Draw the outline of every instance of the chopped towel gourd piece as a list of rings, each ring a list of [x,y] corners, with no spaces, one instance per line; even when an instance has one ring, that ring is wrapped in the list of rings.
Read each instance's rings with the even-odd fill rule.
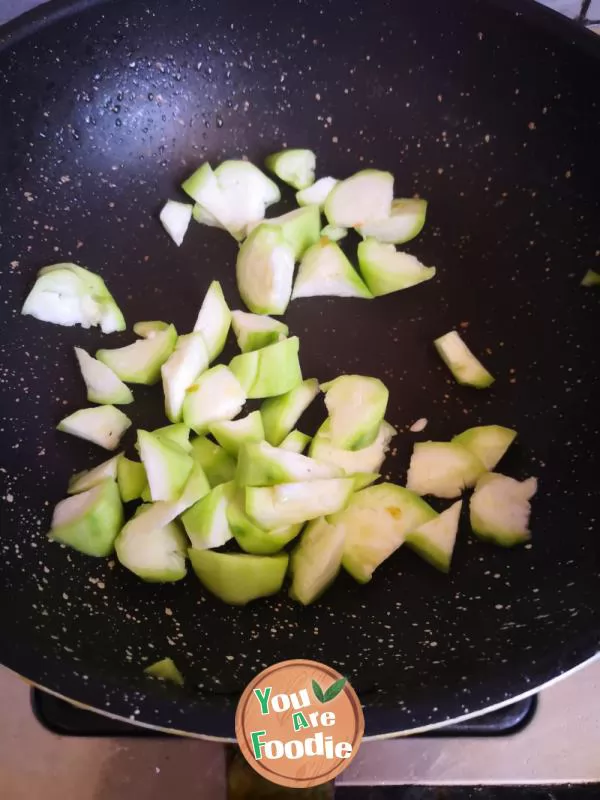
[[[308,523],[299,543],[292,552],[290,562],[292,581],[290,589],[290,597],[306,606],[320,597],[335,579],[340,571],[345,541],[345,531],[343,526],[331,526],[325,518],[321,517]]]
[[[370,237],[358,245],[358,258],[360,271],[372,294],[376,297],[385,295],[412,287],[433,278],[436,273],[436,267],[426,267],[415,257],[407,253],[396,251],[394,244],[384,244]]]
[[[275,594],[280,590],[287,571],[289,558],[286,552],[271,556],[264,556],[234,553],[224,553],[191,548],[188,552],[192,566],[201,583],[213,594],[228,604],[237,605],[244,605],[253,600]]]
[[[190,454],[171,441],[144,430],[138,430],[138,443],[140,455],[147,477],[151,500],[155,502],[160,500],[171,501],[178,499],[189,477],[194,462]]]
[[[123,382],[140,384],[152,385],[158,382],[161,376],[161,368],[170,356],[176,346],[177,338],[177,333],[173,325],[169,325],[165,330],[157,331],[153,335],[138,340],[130,345],[114,349],[101,349],[96,352],[96,358],[110,368]]]
[[[316,397],[319,392],[319,387],[317,379],[306,379],[284,394],[266,400],[262,403],[260,411],[262,417],[265,434],[264,438],[272,445],[279,446],[293,429],[304,412]]]
[[[316,164],[316,154],[308,149],[286,149],[266,157],[265,166],[281,180],[297,190],[303,190],[314,184]]]
[[[325,201],[324,210],[328,223],[337,227],[355,228],[368,223],[388,217],[391,212],[394,179],[391,173],[373,169],[368,169],[359,172],[335,185]]]
[[[75,352],[82,375],[87,388],[87,400],[92,403],[116,405],[132,403],[134,399],[132,392],[108,366],[91,356],[83,349],[75,347]]]
[[[161,368],[162,381],[165,403],[165,412],[168,419],[173,423],[179,423],[183,416],[183,406],[187,391],[201,373],[208,369],[209,357],[204,339],[201,332],[184,335],[179,337],[175,349]]]
[[[257,399],[277,396],[287,393],[302,382],[302,377],[298,353],[299,349],[299,337],[291,337],[277,343],[258,350],[236,356],[230,363],[229,368],[236,377],[245,391],[249,399]]]
[[[291,296],[294,266],[294,251],[286,241],[282,228],[264,223],[253,230],[240,248],[236,262],[236,274],[238,289],[242,299],[250,311],[257,314],[272,314],[279,315],[284,314]]]
[[[452,373],[457,382],[464,385],[472,386],[479,389],[488,387],[494,382],[494,378],[474,355],[456,331],[452,331],[434,341],[434,345],[439,354]]]
[[[263,219],[266,207],[280,200],[281,195],[278,186],[255,166],[249,162],[238,160],[230,160],[222,163],[213,171],[209,164],[205,163],[182,184],[183,190],[238,240],[244,238],[248,224]]]
[[[309,248],[303,256],[295,281],[291,297],[292,299],[320,296],[354,297],[372,299],[371,293],[341,249],[336,243],[327,239],[323,239]]]
[[[342,477],[344,472],[338,467],[319,462],[312,458],[275,447],[265,441],[246,444],[240,448],[236,474],[236,482],[238,486],[271,486],[277,484],[310,481]]]
[[[123,412],[111,405],[105,405],[92,408],[82,409],[66,417],[58,423],[57,430],[67,433],[94,443],[108,450],[114,450],[118,446],[122,436],[131,425],[131,421]]]
[[[180,581],[186,574],[187,540],[177,522],[173,521],[163,526],[156,524],[156,514],[152,512],[153,505],[146,506],[142,505],[131,520],[123,527],[115,541],[115,552],[120,563],[129,570],[145,581],[161,583]]]
[[[338,181],[330,176],[321,178],[307,188],[296,193],[296,200],[299,206],[317,205],[322,209],[330,193]]]
[[[426,522],[436,517],[436,513],[421,497],[405,488],[389,483],[382,483],[355,493],[344,510],[330,517],[328,522],[337,528],[341,527],[345,533],[345,540],[342,565],[358,582],[364,583],[370,580],[375,569],[397,549],[404,543],[407,534]]]
[[[431,495],[442,498],[453,499],[460,496],[465,488],[472,488],[486,469],[480,459],[464,446],[455,442],[441,442],[427,441],[415,444],[407,476],[407,488],[421,495]]]
[[[247,395],[240,383],[232,371],[224,365],[217,365],[204,372],[187,391],[183,406],[183,421],[198,434],[206,433],[212,423],[224,420],[230,420],[238,415],[247,399]]]
[[[66,326],[80,325],[84,328],[99,326],[104,334],[125,330],[126,325],[123,315],[101,277],[90,271],[73,263],[61,263],[42,268],[39,272],[35,283],[24,303],[21,313],[32,316],[39,320]]]
[[[382,381],[376,378],[358,375],[342,375],[320,386],[325,393],[325,402],[329,415],[329,434],[333,445],[340,448],[356,450],[366,447],[375,440],[386,411],[389,395],[389,391]]]
[[[320,461],[333,464],[343,469],[346,475],[355,475],[361,473],[375,473],[379,471],[384,461],[391,440],[396,434],[396,430],[384,420],[380,425],[376,437],[370,445],[357,450],[349,450],[333,446],[331,442],[330,423],[327,419],[314,436],[309,449],[309,455]]]
[[[537,479],[532,477],[521,482],[498,473],[486,473],[478,481],[470,501],[470,519],[472,529],[478,537],[505,547],[511,547],[517,544],[526,542],[530,539],[529,522],[531,511],[530,501],[537,491]]]
[[[181,519],[193,548],[198,550],[221,547],[233,537],[228,521],[227,512],[234,495],[236,486],[232,481],[218,485],[182,514]]]
[[[210,362],[214,361],[221,353],[224,348],[231,323],[231,313],[219,281],[213,281],[208,288],[194,327],[194,331],[202,334]]]
[[[174,201],[168,200],[163,207],[159,216],[161,222],[164,228],[177,246],[181,245],[192,217],[193,205]]]
[[[406,544],[422,558],[442,572],[449,573],[451,561],[456,539],[462,505],[461,499],[433,519],[421,525],[406,536]]]
[[[108,478],[115,480],[117,479],[119,461],[123,458],[123,454],[118,454],[94,468],[80,472],[72,476],[69,482],[68,491],[68,495],[77,494],[90,489]]]
[[[115,539],[123,526],[123,509],[118,489],[114,480],[108,478],[89,490],[72,496],[58,503],[54,510],[49,538],[71,547],[87,555],[98,557],[107,556],[113,552]]]
[[[492,471],[503,457],[516,437],[516,431],[508,428],[496,425],[489,425],[470,428],[453,438],[452,442],[460,444],[478,457],[488,471]]]
[[[354,489],[354,481],[350,478],[334,479],[282,484],[270,487],[245,487],[245,509],[248,516],[258,525],[267,530],[302,523],[318,517],[333,514],[345,507]]]
[[[415,238],[421,231],[425,222],[427,207],[427,201],[420,199],[395,199],[392,203],[390,216],[361,225],[357,229],[363,238],[371,237],[383,243],[402,244]]]
[[[184,686],[184,680],[182,675],[171,658],[165,658],[145,668],[144,672],[151,677],[174,683],[179,686]]]
[[[237,458],[240,447],[247,443],[263,441],[265,437],[261,412],[257,410],[244,417],[230,421],[223,421],[214,423],[209,427],[210,432],[221,446],[232,456]]]
[[[249,313],[241,311],[232,311],[232,325],[240,350],[244,353],[254,351],[282,340],[288,336],[289,330],[287,325],[268,316]]]

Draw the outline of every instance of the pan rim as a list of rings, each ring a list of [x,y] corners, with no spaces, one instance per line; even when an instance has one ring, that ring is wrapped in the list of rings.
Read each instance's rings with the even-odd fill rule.
[[[600,37],[585,26],[581,20],[567,17],[535,0],[479,0],[480,2],[512,12],[517,17],[546,29],[571,44],[584,50],[591,56],[600,59]],[[117,0],[47,0],[40,5],[0,26],[0,53],[37,31],[64,18],[69,17],[98,5],[113,3]]]
[[[375,742],[426,734],[466,721],[475,719],[536,695],[562,681],[571,677],[583,669],[600,660],[600,649],[591,656],[556,676],[522,693],[484,708],[454,718],[412,728],[372,735],[364,735],[363,742]],[[87,704],[44,686],[37,682],[8,667],[4,667],[11,673],[31,686],[56,698],[109,719],[143,729],[179,737],[226,744],[236,744],[236,738],[215,736],[174,728],[167,728],[117,714]],[[118,735],[108,738],[120,738]]]
[[[580,45],[588,54],[600,58],[600,39],[576,22],[530,0],[484,0],[487,4],[513,11],[516,15],[551,31],[574,46]],[[87,9],[106,4],[115,0],[51,0],[47,4],[40,6],[9,23],[0,30],[0,52],[13,45],[46,26]],[[499,702],[491,706],[457,717],[423,726],[367,736],[364,740],[373,741],[411,735],[441,728],[463,720],[475,718],[495,709],[505,707],[516,700],[525,698],[568,675],[597,657],[596,653],[581,660],[581,654],[572,653],[571,663],[576,662],[569,669],[523,693]],[[231,738],[181,731],[176,728],[164,728],[147,723],[139,722],[93,707],[94,711],[109,717],[156,730],[212,741],[231,742]],[[58,697],[69,698],[39,684],[41,688]],[[212,712],[208,711],[205,717],[208,723]],[[24,677],[31,685],[39,685],[30,679]]]

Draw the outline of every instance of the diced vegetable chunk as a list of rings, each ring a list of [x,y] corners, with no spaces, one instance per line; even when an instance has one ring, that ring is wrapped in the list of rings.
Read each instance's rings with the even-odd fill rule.
[[[597,286],[600,285],[600,273],[594,270],[590,269],[585,274],[580,284],[585,287]]]
[[[265,400],[261,406],[260,412],[262,416],[266,441],[275,446],[279,446],[292,430],[306,409],[315,398],[319,391],[318,381],[314,379],[307,379],[300,383],[288,392],[279,396]]]
[[[267,530],[305,522],[318,517],[336,513],[346,505],[354,489],[354,482],[351,478],[343,479],[318,480],[306,482],[282,484],[270,487],[247,487],[245,491],[246,503],[246,513],[258,525]]]
[[[167,360],[175,348],[177,337],[177,333],[173,325],[162,331],[157,331],[154,335],[139,340],[130,345],[115,349],[100,349],[96,354],[97,359],[112,369],[120,379],[128,383],[152,385],[160,380],[162,366]]]
[[[255,599],[276,594],[281,588],[287,569],[289,556],[283,553],[272,556],[265,556],[231,553],[221,553],[208,550],[197,550],[191,547],[189,555],[192,566],[201,583],[213,594],[228,604],[237,605],[244,605]]]
[[[240,350],[244,353],[257,350],[282,340],[288,336],[289,330],[287,325],[268,316],[253,314],[241,311],[232,311],[232,325]]]
[[[280,227],[262,224],[253,231],[244,242],[239,251],[236,263],[237,286],[242,299],[250,311],[259,314],[272,314],[279,315],[284,313],[290,300],[294,267],[294,251],[287,243]]]
[[[179,686],[184,686],[184,680],[182,675],[171,658],[165,658],[145,668],[144,672],[148,675],[157,679],[172,682]]]
[[[198,433],[204,433],[208,431],[210,425],[215,422],[233,419],[241,410],[246,400],[246,394],[232,371],[224,365],[218,365],[203,373],[192,386],[188,389],[183,408],[183,416],[185,423]]]
[[[49,537],[90,556],[103,557],[112,553],[115,539],[123,524],[123,509],[118,489],[114,480],[108,478],[89,490],[72,496],[58,503],[54,510]]]
[[[126,329],[124,317],[102,279],[97,275],[82,267],[71,263],[62,263],[43,268],[39,271],[37,279],[24,304],[21,313],[32,316],[39,320],[67,326],[80,325],[85,328],[99,325],[103,333],[109,333]]]
[[[298,524],[267,531],[256,525],[247,515],[244,510],[244,493],[237,491],[227,507],[227,517],[231,531],[241,549],[249,553],[259,555],[270,555],[278,552],[299,534],[303,524]]]
[[[357,297],[371,299],[372,295],[338,245],[325,238],[308,249],[301,262],[292,293],[292,299],[317,296]]]
[[[120,454],[113,457],[94,468],[73,475],[69,482],[68,489],[68,495],[76,494],[90,489],[108,478],[116,481],[119,462],[123,456]]]
[[[420,199],[396,199],[392,203],[390,216],[380,220],[372,221],[358,227],[358,232],[365,238],[371,237],[383,243],[401,244],[411,240],[419,234],[424,226],[427,207],[427,201]]]
[[[276,184],[251,163],[237,160],[223,162],[213,171],[208,163],[203,164],[195,173],[182,184],[183,189],[237,239],[243,238],[248,224],[260,220],[264,217],[266,207],[280,199],[280,191]]]
[[[380,296],[406,289],[433,278],[436,273],[436,267],[425,267],[416,257],[396,250],[393,244],[384,244],[370,237],[358,245],[358,257],[360,271],[367,285],[374,296]]]
[[[117,557],[121,564],[142,579],[149,582],[173,582],[183,579],[186,574],[187,541],[177,522],[171,522],[164,526],[156,527],[156,515],[152,512],[153,506],[141,506],[138,512],[123,528],[115,540],[115,549]]]
[[[306,448],[311,442],[311,437],[298,430],[293,430],[286,436],[279,446],[281,449],[296,453],[303,453]]]
[[[326,238],[333,242],[339,241],[343,239],[348,235],[348,229],[331,225],[326,225],[321,231],[321,236]]]
[[[329,433],[332,444],[336,447],[347,449],[359,449],[367,446],[375,440],[386,411],[389,394],[387,387],[379,379],[358,375],[343,375],[320,386],[325,393],[325,404],[329,413]]]
[[[152,430],[152,434],[156,437],[162,440],[166,440],[177,445],[186,452],[191,452],[192,447],[189,439],[191,431],[189,427],[182,423],[176,423]]]
[[[297,209],[275,218],[270,218],[265,221],[269,226],[276,226],[281,229],[285,241],[291,248],[296,261],[300,259],[309,247],[318,242],[320,235],[320,212],[318,206],[312,205]]]
[[[203,436],[198,436],[191,442],[192,448],[191,454],[195,462],[201,466],[208,480],[211,487],[231,481],[235,477],[236,464],[234,459],[220,446]]]
[[[480,478],[470,501],[470,518],[473,531],[479,537],[505,547],[511,547],[517,544],[530,540],[529,522],[531,510],[530,500],[537,491],[537,478],[529,478],[521,482],[498,473],[487,473]]]
[[[321,463],[309,457],[271,446],[267,441],[246,444],[240,449],[236,474],[236,483],[240,486],[271,486],[275,484],[310,481],[341,477],[343,473],[341,469],[335,466]]]
[[[390,215],[393,196],[393,187],[394,179],[392,173],[371,169],[359,172],[347,179],[339,182],[331,191],[326,200],[324,210],[329,224],[340,227],[352,228],[385,218]]]
[[[210,432],[221,446],[231,455],[237,457],[240,447],[246,443],[259,442],[265,439],[263,424],[261,415],[259,411],[255,411],[244,417],[236,420],[213,423],[210,427]]]
[[[314,152],[304,149],[287,149],[268,156],[265,162],[268,169],[276,175],[279,179],[298,190],[302,190],[312,185],[315,179],[316,159]]]
[[[101,404],[109,404],[113,405],[126,404],[132,403],[134,398],[131,391],[109,367],[91,356],[83,349],[75,347],[75,352],[82,375],[87,388],[87,398],[89,402]]]
[[[461,445],[478,457],[488,471],[492,471],[503,457],[516,437],[516,431],[497,425],[490,425],[486,426],[480,426],[468,429],[459,435],[453,437],[452,441]]]
[[[177,509],[177,516],[181,515],[209,493],[212,490],[207,477],[201,466],[196,462],[194,462],[191,472],[180,496],[174,503]]]
[[[173,240],[177,246],[181,245],[188,228],[192,215],[192,205],[170,200],[168,200],[160,212],[160,220],[166,231]]]
[[[138,430],[138,442],[141,460],[145,468],[152,501],[164,500],[168,501],[175,500],[179,497],[192,470],[193,460],[191,456],[175,444],[144,430]]]
[[[316,205],[322,209],[330,193],[338,181],[332,177],[323,177],[318,180],[307,188],[296,193],[296,200],[299,206]]]
[[[343,530],[345,534],[345,540],[342,565],[357,581],[364,583],[370,580],[375,569],[397,549],[403,544],[408,533],[436,516],[436,512],[419,496],[405,488],[389,483],[383,483],[362,490],[353,495],[347,508],[329,519],[330,524]]]
[[[406,535],[406,544],[425,560],[440,571],[448,573],[450,569],[451,561],[456,539],[462,505],[462,499],[434,518],[420,526]]]
[[[479,388],[487,388],[494,382],[494,378],[474,355],[456,331],[452,331],[435,340],[434,344],[439,354],[452,373],[458,383]]]
[[[123,502],[128,502],[140,498],[147,484],[147,477],[143,464],[133,461],[123,456],[118,460],[117,473],[117,478],[118,486],[121,496]]]
[[[162,321],[155,320],[153,321],[143,321],[135,323],[133,327],[133,330],[135,334],[143,338],[153,338],[157,333],[165,331],[169,328],[169,323]]]
[[[370,445],[354,451],[335,447],[331,442],[330,423],[327,419],[320,428],[312,441],[309,453],[312,457],[323,462],[333,464],[343,469],[346,475],[355,475],[359,473],[377,473],[382,465],[391,440],[396,434],[395,429],[384,420],[380,425],[376,437]]]
[[[181,518],[187,534],[194,548],[198,550],[220,547],[232,538],[227,516],[228,507],[233,497],[235,490],[234,482],[219,484],[184,513]]]
[[[122,436],[131,425],[131,420],[118,409],[111,405],[106,405],[92,408],[82,409],[64,418],[57,426],[58,430],[92,442],[108,450],[114,450],[118,446]]]
[[[223,230],[227,230],[225,226],[209,211],[203,208],[199,203],[194,203],[192,214],[194,220],[199,223],[210,227],[214,227]]]
[[[308,523],[299,543],[292,553],[290,565],[292,576],[292,583],[290,589],[290,597],[304,605],[308,605],[318,599],[334,580],[340,570],[345,540],[345,530],[343,526],[332,526],[322,517]]]
[[[210,362],[219,356],[224,348],[231,323],[231,313],[224,296],[221,285],[218,281],[213,281],[210,285],[204,299],[194,327],[194,331],[202,334]]]
[[[182,419],[183,413],[183,406],[187,390],[208,366],[209,358],[203,335],[199,332],[178,337],[176,348],[161,368],[162,381],[165,400],[165,414],[171,422],[176,423]]]
[[[428,441],[415,444],[407,476],[407,488],[421,495],[432,495],[442,498],[453,499],[460,496],[464,489],[472,487],[486,470],[480,459],[465,447],[455,442],[440,442]]]
[[[302,377],[298,354],[299,348],[299,342],[298,337],[290,337],[260,350],[247,353],[234,357],[230,363],[229,367],[244,389],[249,399],[258,399],[282,395],[288,392],[301,383]]]

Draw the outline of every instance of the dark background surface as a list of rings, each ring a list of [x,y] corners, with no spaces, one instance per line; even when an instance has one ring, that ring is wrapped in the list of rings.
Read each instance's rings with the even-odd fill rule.
[[[193,732],[230,735],[236,695],[257,670],[284,658],[307,657],[325,661],[349,676],[366,707],[367,735],[435,723],[526,692],[595,653],[598,645],[598,484],[599,466],[598,294],[578,286],[584,271],[598,264],[599,43],[538,9],[517,16],[507,3],[425,1],[417,4],[340,2],[309,4],[170,2],[129,0],[101,5],[46,27],[0,52],[0,169],[6,180],[0,200],[0,263],[3,303],[0,321],[1,536],[0,607],[7,610],[0,645],[0,660],[43,685],[99,708],[144,722]],[[532,548],[504,552],[474,540],[463,525],[450,578],[439,575],[408,552],[398,552],[364,588],[343,575],[321,603],[304,610],[283,596],[234,610],[206,595],[193,577],[170,588],[145,585],[123,570],[64,550],[45,541],[51,507],[63,496],[69,474],[103,459],[97,449],[54,432],[56,421],[85,402],[71,349],[75,343],[90,350],[130,342],[131,334],[103,337],[95,331],[58,329],[17,313],[37,267],[71,259],[103,274],[131,324],[140,318],[171,318],[182,333],[191,328],[208,282],[218,276],[233,307],[240,305],[234,281],[235,244],[221,232],[194,226],[178,251],[155,220],[164,198],[179,196],[178,182],[202,161],[245,155],[256,161],[283,145],[312,147],[319,155],[319,174],[346,175],[367,164],[394,171],[398,195],[420,194],[431,202],[427,230],[407,249],[439,270],[435,282],[372,302],[317,298],[292,304],[285,320],[300,338],[303,373],[323,380],[346,370],[378,375],[391,387],[389,420],[401,430],[385,472],[402,483],[414,437],[404,430],[421,415],[431,420],[422,438],[446,438],[479,422],[516,426],[520,440],[502,466],[511,476],[539,475]],[[491,391],[480,393],[454,385],[430,344],[436,336],[465,321],[465,337],[498,378]],[[189,681],[185,694],[144,680],[142,665],[165,655],[173,656]],[[160,389],[139,387],[132,413],[134,425],[162,424]],[[310,432],[322,409],[300,426]]]

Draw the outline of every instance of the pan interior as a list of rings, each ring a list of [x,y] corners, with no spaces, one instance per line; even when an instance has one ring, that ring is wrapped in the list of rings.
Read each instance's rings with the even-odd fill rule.
[[[0,314],[0,548],[0,607],[4,609],[0,660],[44,686],[115,714],[195,733],[229,733],[237,696],[255,672],[279,660],[300,657],[321,660],[348,675],[365,705],[368,734],[423,726],[503,701],[563,672],[596,651],[600,618],[597,539],[600,461],[599,294],[578,284],[586,269],[598,266],[600,62],[557,29],[541,27],[542,12],[517,17],[508,9],[481,2],[361,3],[336,0],[324,5],[189,1],[128,0],[98,5],[40,28],[0,52],[0,166],[5,181],[0,198],[2,304]],[[245,156],[257,163],[282,145],[314,148],[320,175],[343,177],[369,165],[394,172],[397,195],[427,197],[430,217],[421,236],[405,248],[439,270],[434,282],[371,302],[323,297],[293,302],[285,319],[300,341],[304,375],[325,380],[346,371],[379,376],[390,387],[389,421],[400,430],[384,476],[402,484],[415,435],[406,430],[420,416],[430,421],[422,438],[445,439],[476,424],[496,423],[516,428],[520,437],[501,468],[513,477],[539,476],[531,546],[507,551],[474,540],[464,518],[450,577],[441,576],[404,548],[386,562],[365,587],[342,575],[320,603],[304,609],[281,596],[242,609],[226,607],[205,593],[193,576],[174,586],[147,586],[110,561],[89,559],[45,541],[51,508],[64,496],[69,474],[103,460],[101,451],[55,432],[56,421],[86,401],[71,349],[127,344],[132,334],[112,335],[52,326],[18,315],[25,294],[39,266],[70,259],[102,274],[131,324],[142,319],[171,319],[182,333],[191,328],[209,281],[219,278],[232,307],[241,307],[234,280],[236,244],[222,232],[194,225],[178,250],[156,221],[163,200],[182,198],[178,183],[203,161]],[[432,339],[458,326],[498,379],[489,391],[456,386],[432,349]],[[163,425],[160,389],[133,387],[137,403],[128,409],[136,428]],[[188,678],[185,694],[143,678],[143,663],[171,655]],[[325,413],[319,403],[300,426],[310,433]],[[278,214],[292,207],[292,192],[285,192]]]

